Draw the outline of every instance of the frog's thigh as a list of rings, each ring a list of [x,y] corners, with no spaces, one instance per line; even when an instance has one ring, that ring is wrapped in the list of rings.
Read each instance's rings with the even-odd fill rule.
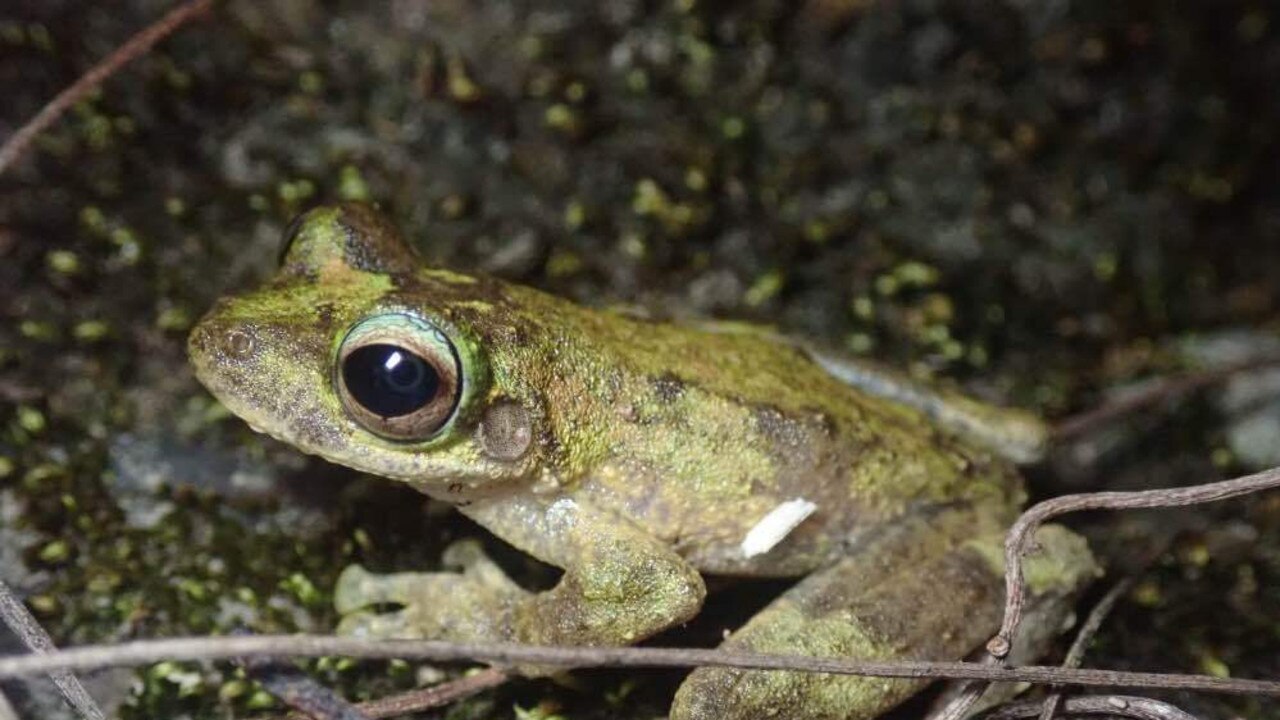
[[[726,649],[872,660],[961,658],[990,636],[998,626],[1002,580],[997,568],[981,553],[961,541],[951,542],[925,531],[922,538],[913,533],[888,540],[803,580],[755,616],[721,645]],[[701,668],[694,671],[677,692],[671,714],[672,720],[725,720],[785,717],[806,720],[848,720],[874,717],[912,695],[924,682],[802,673],[747,671],[722,668]],[[904,547],[913,538],[940,546],[925,558],[920,556],[920,546]]]

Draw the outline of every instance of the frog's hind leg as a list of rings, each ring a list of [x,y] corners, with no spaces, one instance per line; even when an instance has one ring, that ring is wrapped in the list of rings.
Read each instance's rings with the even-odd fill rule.
[[[992,635],[999,623],[1002,597],[1001,531],[991,527],[978,538],[964,539],[957,524],[922,522],[910,528],[898,527],[827,569],[807,577],[760,612],[721,645],[726,650],[874,660],[905,659],[961,659]],[[783,716],[797,720],[858,720],[875,717],[921,689],[923,681],[701,667],[691,674],[676,694],[671,720],[742,720]],[[1096,569],[1082,540],[1061,528],[1053,528],[1045,545],[1056,575],[1038,590],[1042,597],[1056,596],[1067,601]],[[1062,620],[1056,618],[1051,638]]]

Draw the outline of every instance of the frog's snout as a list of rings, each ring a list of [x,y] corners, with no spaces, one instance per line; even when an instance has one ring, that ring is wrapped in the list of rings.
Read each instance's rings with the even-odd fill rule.
[[[202,367],[205,360],[214,347],[214,335],[211,331],[208,314],[191,329],[187,339],[187,351],[189,359],[198,368]]]
[[[208,373],[216,366],[247,360],[255,354],[258,343],[252,328],[224,322],[220,319],[221,302],[198,322],[189,335],[187,345],[188,354],[200,378],[207,383]]]

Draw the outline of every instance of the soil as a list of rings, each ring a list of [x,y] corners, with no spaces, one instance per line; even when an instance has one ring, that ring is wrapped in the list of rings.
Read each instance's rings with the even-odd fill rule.
[[[495,274],[595,305],[635,305],[666,313],[741,319],[820,339],[1054,418],[1097,405],[1115,388],[1181,369],[1229,340],[1236,354],[1275,343],[1280,320],[1280,18],[1274,3],[1053,0],[560,1],[393,0],[385,3],[230,0],[129,67],[56,125],[0,182],[0,577],[17,588],[61,645],[197,633],[327,631],[335,622],[329,596],[336,573],[355,560],[377,569],[432,569],[448,541],[482,533],[407,489],[325,465],[248,431],[195,383],[184,357],[184,332],[219,295],[251,287],[273,273],[279,233],[298,210],[339,198],[377,201],[435,265]],[[1112,568],[1100,591],[1158,550],[1104,629],[1087,660],[1090,666],[1280,677],[1280,498],[1272,494],[1197,510],[1078,518]],[[1249,447],[1232,429],[1239,418],[1208,394],[1090,437],[1029,472],[1036,494],[1202,482],[1246,472],[1280,442],[1264,428]],[[155,0],[108,3],[8,0],[0,10],[0,137],[5,137],[95,62],[173,5]],[[120,718],[251,718],[282,707],[232,665],[168,664],[92,677],[92,689]],[[438,713],[447,718],[648,718],[662,716],[679,673],[581,673],[575,686],[525,680]],[[305,667],[357,700],[412,687],[435,677],[403,663],[358,664],[328,659]],[[1201,718],[1264,718],[1275,711],[1257,698],[1163,695]],[[5,686],[25,717],[69,717],[38,683]],[[1254,409],[1280,387],[1240,382]]]

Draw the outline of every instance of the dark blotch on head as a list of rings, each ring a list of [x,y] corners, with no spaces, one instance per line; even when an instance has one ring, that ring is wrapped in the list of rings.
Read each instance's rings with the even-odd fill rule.
[[[357,203],[348,203],[341,206],[339,220],[345,231],[344,261],[351,267],[366,272],[406,275],[414,272],[419,263],[415,252],[392,223],[383,215],[369,206]]]

